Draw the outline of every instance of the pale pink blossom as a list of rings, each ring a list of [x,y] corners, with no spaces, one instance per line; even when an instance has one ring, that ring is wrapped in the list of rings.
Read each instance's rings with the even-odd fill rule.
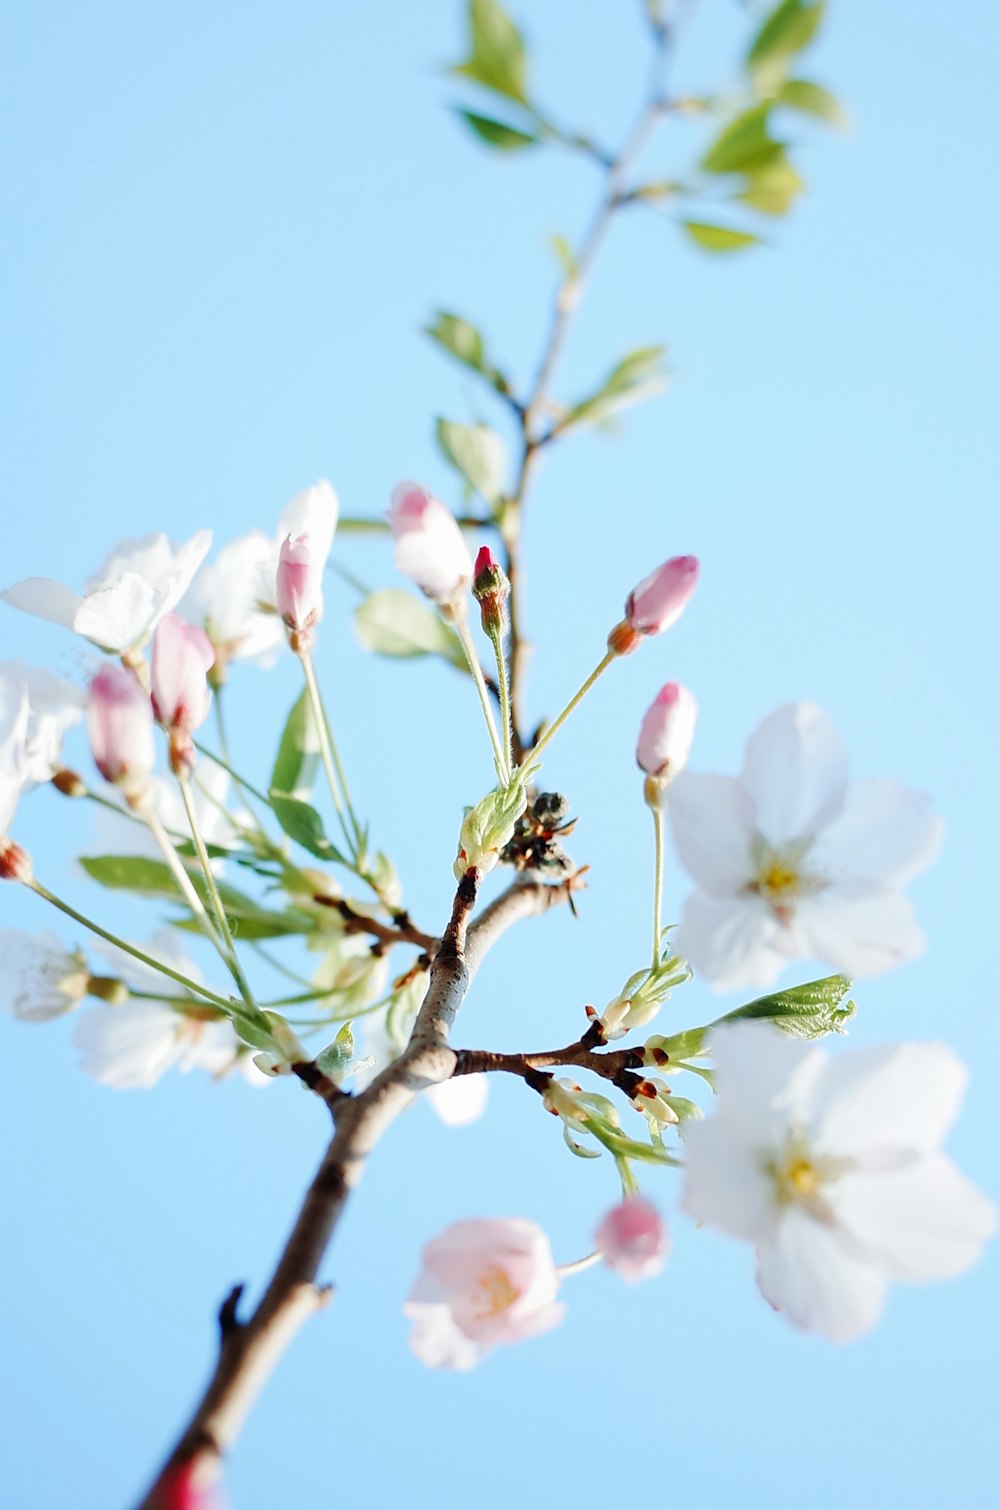
[[[474,571],[471,555],[454,517],[440,501],[415,483],[403,482],[394,490],[388,515],[395,544],[395,565],[418,586],[424,594],[443,607],[458,607],[472,582]]]
[[[671,1244],[664,1224],[656,1207],[642,1196],[633,1195],[624,1199],[606,1214],[595,1233],[595,1244],[607,1264],[630,1283],[653,1277],[663,1269],[670,1252]]]
[[[697,705],[693,694],[681,684],[670,682],[663,686],[642,721],[635,757],[640,768],[661,783],[672,781],[686,764],[694,736],[697,713]]]
[[[107,652],[120,655],[137,651],[145,645],[162,618],[178,604],[211,545],[212,533],[204,529],[180,546],[175,546],[162,534],[151,534],[138,541],[126,540],[116,546],[98,572],[87,578],[83,596],[57,582],[42,578],[27,579],[0,593],[0,597],[16,608],[71,629]]]
[[[215,662],[215,653],[208,637],[203,630],[187,623],[177,613],[170,613],[162,620],[156,631],[153,644],[151,700],[156,720],[167,729],[189,734],[203,723],[209,712],[211,697],[206,675]]]
[[[91,681],[88,712],[88,730],[94,762],[105,780],[130,788],[140,788],[155,766],[155,748],[153,732],[153,710],[149,698],[132,672],[119,666],[107,665]]]
[[[717,1112],[708,1120],[685,1123],[684,1209],[695,1219],[755,1244],[759,1286],[766,1299],[797,1325],[843,1342],[869,1331],[881,1315],[890,1281],[923,1282],[953,1277],[973,1265],[996,1226],[996,1209],[939,1149],[961,1103],[967,1077],[964,1066],[944,1043],[913,1043],[862,1048],[829,1058],[823,1048],[788,1038],[762,1023],[742,1022],[714,1032],[708,1045],[716,1063]]]
[[[465,1220],[451,1226],[424,1246],[421,1270],[403,1310],[414,1323],[409,1342],[422,1361],[431,1367],[472,1368],[495,1345],[520,1341],[551,1329],[561,1321],[566,1308],[556,1300],[559,1280],[547,1236],[536,1224],[522,1218]]]
[[[668,560],[640,583],[631,593],[626,603],[625,616],[630,629],[642,635],[650,635],[665,632],[676,622],[694,591],[698,582],[699,564],[695,556],[680,556]]]
[[[308,635],[323,616],[323,564],[315,559],[309,534],[304,534],[295,539],[288,535],[282,545],[276,575],[276,597],[278,613],[286,627],[295,634]]]
[[[811,702],[784,705],[764,720],[748,741],[741,778],[683,772],[671,787],[668,813],[678,857],[699,888],[685,906],[678,936],[679,952],[719,990],[770,985],[792,957],[822,960],[851,977],[874,975],[920,953],[924,939],[902,886],[935,860],[943,829],[925,797],[890,780],[847,781],[847,752],[828,716]]]

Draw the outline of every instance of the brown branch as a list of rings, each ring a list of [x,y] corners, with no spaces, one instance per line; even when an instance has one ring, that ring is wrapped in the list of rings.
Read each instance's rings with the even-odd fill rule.
[[[390,926],[373,917],[355,910],[347,900],[318,894],[313,898],[314,902],[338,912],[343,919],[347,933],[367,933],[380,942],[391,946],[398,943],[412,943],[430,955],[437,947],[439,940],[414,926],[406,910],[393,913],[394,925]]]
[[[488,951],[514,922],[543,913],[570,894],[566,885],[549,886],[533,881],[517,881],[490,904],[470,927],[478,886],[477,874],[471,870],[458,885],[449,922],[431,963],[429,987],[405,1051],[357,1096],[321,1091],[335,1118],[335,1132],[306,1196],[273,1275],[255,1311],[243,1322],[237,1315],[242,1286],[231,1292],[220,1312],[220,1342],[217,1362],[209,1385],[142,1505],[141,1510],[164,1510],[171,1481],[181,1468],[197,1461],[211,1467],[232,1447],[248,1412],[271,1371],[305,1320],[330,1301],[331,1288],[316,1284],[318,1270],[352,1191],[361,1178],[368,1156],[387,1128],[419,1092],[452,1076],[458,1059],[447,1043],[449,1032],[476,970]]]
[[[481,1072],[504,1072],[521,1076],[531,1088],[543,1092],[552,1076],[540,1073],[561,1066],[585,1069],[607,1080],[631,1097],[645,1077],[634,1072],[644,1067],[644,1052],[639,1048],[599,1051],[595,1045],[600,1044],[602,1036],[591,1027],[580,1039],[561,1049],[524,1053],[501,1053],[488,1050],[456,1050],[455,1076]]]

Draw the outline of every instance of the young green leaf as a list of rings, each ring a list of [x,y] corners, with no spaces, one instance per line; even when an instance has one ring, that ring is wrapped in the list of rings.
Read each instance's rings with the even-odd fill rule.
[[[446,311],[439,311],[433,323],[425,328],[425,333],[459,362],[482,375],[498,392],[508,395],[510,388],[505,376],[487,359],[483,338],[477,328],[462,318]]]
[[[506,453],[500,437],[489,427],[482,424],[464,425],[439,418],[436,422],[436,439],[443,454],[475,491],[492,504],[499,497],[506,471]]]
[[[355,611],[355,632],[363,648],[388,656],[409,657],[430,654],[441,656],[458,669],[467,672],[468,667],[458,636],[426,603],[404,590],[391,588],[377,591],[365,599]]]
[[[517,27],[496,0],[471,0],[469,8],[470,38],[470,57],[452,70],[453,74],[469,78],[484,87],[521,103],[527,103],[527,57],[523,41]]]
[[[163,861],[135,856],[85,856],[80,859],[81,866],[92,879],[110,889],[130,891],[138,895],[163,899],[187,908],[174,877]],[[281,913],[271,911],[228,884],[219,883],[218,890],[230,924],[240,938],[257,939],[314,931],[316,920],[291,908]],[[193,870],[190,875],[193,886],[204,902],[208,900],[203,877]],[[200,923],[193,919],[177,926],[200,931]]]
[[[681,222],[682,227],[693,241],[704,250],[717,253],[726,253],[736,251],[758,243],[760,238],[750,233],[708,223],[685,220]]]
[[[283,831],[291,838],[316,857],[327,861],[345,863],[344,857],[330,842],[326,835],[321,816],[309,803],[273,788],[269,794],[270,805]]]
[[[286,793],[309,794],[319,759],[319,738],[307,689],[303,689],[289,713],[281,738],[270,781],[271,789]]]
[[[595,424],[603,422],[627,406],[632,405],[661,392],[666,385],[667,377],[663,364],[664,346],[651,346],[628,353],[611,371],[598,391],[573,406],[560,422],[559,429],[564,430],[583,423]]]
[[[856,1010],[854,1001],[844,1001],[851,988],[851,980],[839,974],[796,986],[755,1000],[726,1014],[712,1026],[716,1026],[737,1020],[754,1019],[769,1021],[790,1036],[808,1039],[817,1038],[831,1032],[843,1033]]]
[[[746,188],[736,196],[739,201],[763,214],[774,216],[784,216],[805,186],[803,179],[783,156],[745,174]]]
[[[846,124],[846,116],[842,106],[833,94],[814,82],[802,79],[784,81],[775,96],[776,102],[796,111],[816,117],[830,125],[842,129]]]
[[[807,4],[802,0],[782,0],[765,19],[754,38],[747,55],[747,68],[762,87],[775,83],[781,78],[791,59],[806,47],[814,35],[823,17],[824,0],[819,0],[813,4]]]
[[[769,133],[769,103],[764,103],[736,117],[723,128],[700,162],[704,171],[715,174],[725,174],[742,171],[768,157],[782,146]]]
[[[520,130],[504,122],[457,106],[455,111],[476,136],[491,146],[504,151],[516,150],[539,145],[541,140],[537,135]]]

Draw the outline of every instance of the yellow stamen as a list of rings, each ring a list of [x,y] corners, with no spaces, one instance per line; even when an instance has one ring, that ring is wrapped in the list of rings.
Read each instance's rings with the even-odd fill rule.
[[[485,1270],[478,1280],[478,1288],[483,1294],[483,1308],[474,1313],[477,1321],[495,1317],[508,1308],[518,1299],[518,1292],[503,1269],[497,1266]]]

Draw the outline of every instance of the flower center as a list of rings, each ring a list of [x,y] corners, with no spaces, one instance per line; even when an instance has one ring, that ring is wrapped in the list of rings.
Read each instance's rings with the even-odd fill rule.
[[[758,838],[754,848],[755,876],[747,883],[746,890],[759,895],[767,902],[780,921],[787,924],[791,922],[795,902],[800,898],[820,890],[824,884],[823,879],[806,868],[805,859],[811,840],[797,841],[779,850],[774,849]]]
[[[807,1204],[814,1201],[821,1191],[822,1179],[820,1172],[807,1155],[793,1153],[786,1157],[785,1162],[774,1169],[774,1176],[780,1201],[785,1204],[797,1201]]]
[[[500,1266],[493,1266],[482,1273],[477,1280],[477,1289],[480,1293],[480,1308],[475,1313],[475,1319],[479,1321],[494,1318],[510,1307],[518,1298],[518,1292],[505,1271]]]

